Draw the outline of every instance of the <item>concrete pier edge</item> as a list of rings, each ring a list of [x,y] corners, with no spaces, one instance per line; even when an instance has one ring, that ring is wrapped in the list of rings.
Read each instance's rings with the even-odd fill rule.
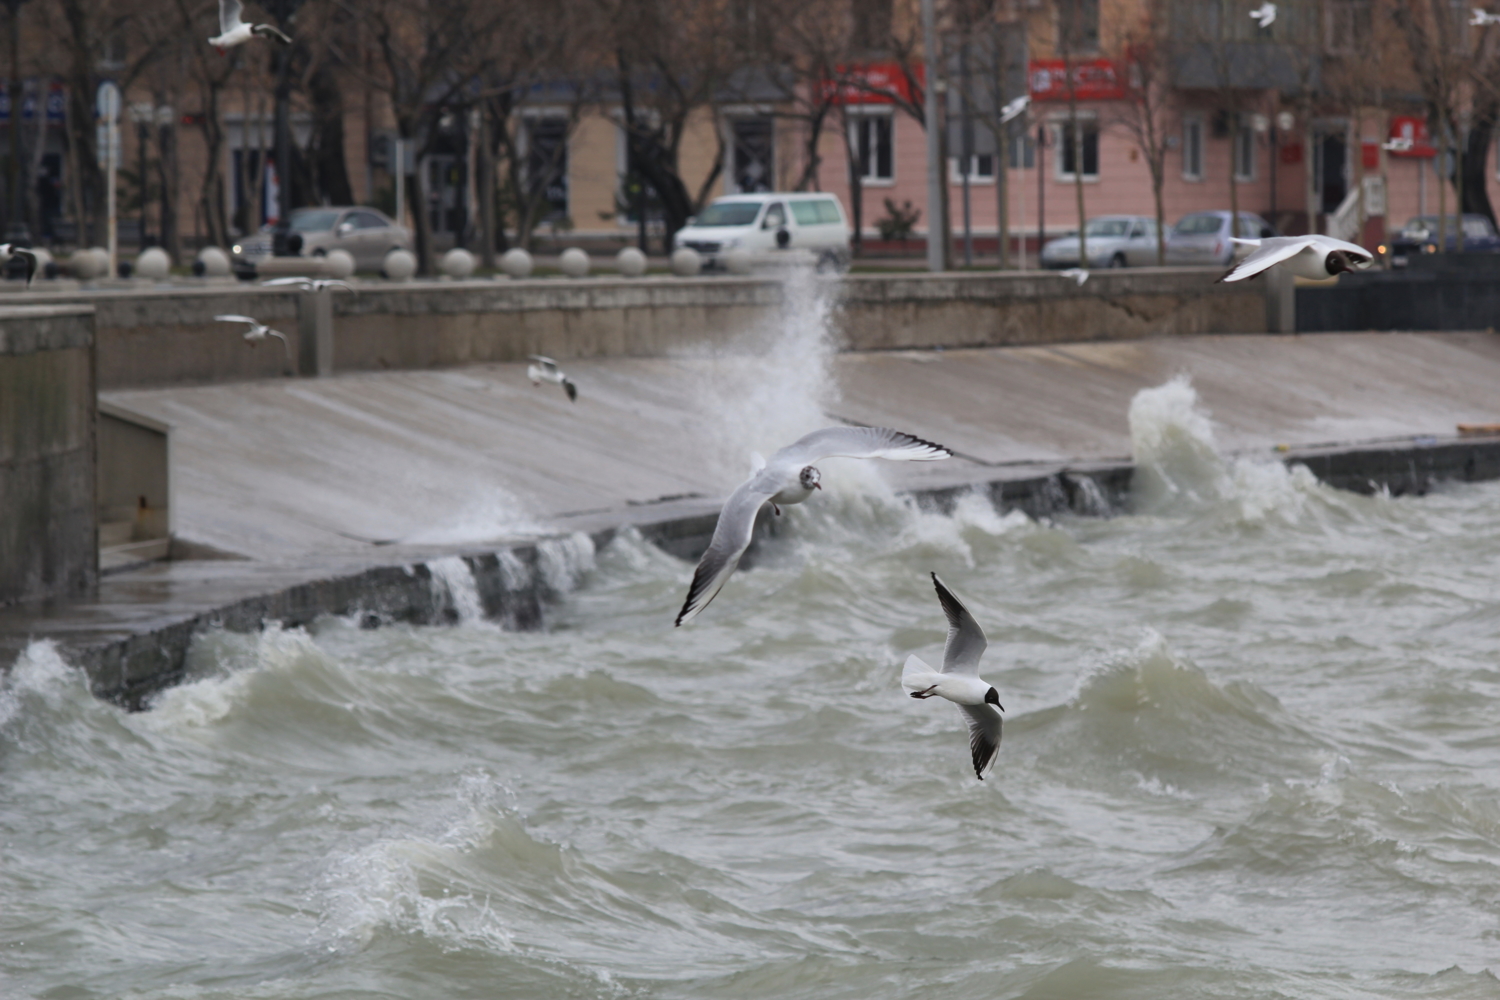
[[[366,628],[396,622],[427,624],[456,622],[460,617],[452,595],[431,568],[435,560],[379,566],[315,578],[103,640],[71,638],[63,631],[38,630],[26,638],[55,640],[65,661],[85,671],[94,695],[131,710],[145,709],[153,695],[186,679],[188,650],[195,635],[213,628],[252,633],[274,622],[288,628],[306,626],[323,616],[356,616]],[[1322,483],[1363,494],[1421,495],[1439,481],[1480,481],[1500,478],[1500,436],[1343,445],[1289,451],[1275,456],[1288,465],[1305,465]],[[1037,520],[1062,513],[1104,517],[1124,510],[1135,468],[1131,463],[1088,463],[1023,471],[1013,476],[905,493],[925,508],[948,514],[963,495],[979,492],[1002,512],[1018,509]],[[454,552],[472,573],[485,618],[513,631],[542,628],[545,605],[558,596],[542,566],[547,548],[570,536],[492,549],[478,547]],[[706,548],[718,516],[714,513],[674,517],[634,525],[642,537],[673,555],[692,561]],[[585,532],[596,548],[607,544],[623,526]],[[774,533],[774,523],[764,518],[757,527],[757,541]],[[676,610],[664,608],[664,622]],[[745,562],[754,562],[754,544]]]

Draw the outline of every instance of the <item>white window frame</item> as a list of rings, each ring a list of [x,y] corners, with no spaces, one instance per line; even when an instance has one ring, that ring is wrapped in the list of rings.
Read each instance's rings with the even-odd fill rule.
[[[1185,181],[1200,182],[1204,181],[1204,119],[1197,114],[1183,118],[1182,151],[1182,177]],[[1191,160],[1196,160],[1196,170],[1190,169]]]
[[[850,133],[849,138],[852,150],[858,150],[858,129],[864,120],[880,117],[886,118],[889,123],[890,145],[890,177],[882,177],[871,173],[869,164],[865,165],[866,169],[861,178],[861,187],[895,187],[897,176],[896,159],[896,119],[894,107],[883,105],[852,107],[847,109]]]
[[[994,185],[996,181],[995,170],[996,162],[999,158],[999,154],[973,154],[971,158],[971,170],[968,179],[971,185]],[[960,156],[949,156],[948,161],[949,168],[948,172],[950,184],[961,185],[964,179],[959,166]],[[981,156],[988,158],[990,162],[990,169],[987,174],[977,169]]]
[[[1074,172],[1063,170],[1063,142],[1065,130],[1069,129],[1070,123],[1066,116],[1049,120],[1051,134],[1050,139],[1054,153],[1052,159],[1054,180],[1064,182],[1072,182],[1076,180]],[[1096,115],[1092,112],[1084,112],[1076,115],[1076,124],[1080,130],[1080,140],[1082,129],[1087,126],[1092,126],[1096,134],[1096,174],[1083,173],[1082,180],[1085,184],[1099,183],[1101,175],[1097,172],[1102,164],[1102,129]],[[1083,153],[1081,140],[1076,154],[1081,161]]]
[[[1258,152],[1255,132],[1249,123],[1243,123],[1234,131],[1231,144],[1234,160],[1235,180],[1239,183],[1250,183],[1256,180],[1258,164]],[[1240,170],[1246,157],[1241,152],[1248,154],[1249,168],[1248,172]]]

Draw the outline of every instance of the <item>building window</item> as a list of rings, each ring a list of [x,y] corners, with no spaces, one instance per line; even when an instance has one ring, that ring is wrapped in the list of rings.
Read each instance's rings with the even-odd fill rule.
[[[1249,182],[1255,180],[1256,156],[1256,143],[1254,130],[1247,124],[1241,124],[1236,129],[1234,136],[1234,168],[1236,181]]]
[[[1010,169],[1033,169],[1035,165],[1035,157],[1036,141],[1030,133],[1023,133],[1011,138],[1009,145],[1009,163]]]
[[[995,156],[988,154],[975,154],[970,157],[970,166],[968,178],[971,183],[991,184],[995,181]],[[961,157],[949,157],[949,170],[950,184],[960,184],[964,181],[960,170],[960,163]]]
[[[1203,120],[1195,117],[1184,120],[1182,146],[1182,172],[1184,180],[1197,181],[1203,180]]]
[[[1059,53],[1076,54],[1097,52],[1099,48],[1099,37],[1100,15],[1099,0],[1057,0],[1057,48]]]
[[[1353,55],[1369,50],[1372,36],[1372,13],[1370,0],[1328,0],[1324,10],[1326,28],[1325,33],[1327,53],[1337,55]]]
[[[541,116],[526,118],[524,131],[525,147],[525,175],[528,197],[533,198],[540,196],[547,209],[539,216],[546,221],[566,219],[569,214],[568,163],[568,122],[566,118],[553,116]]]
[[[731,193],[767,192],[774,189],[774,135],[773,118],[766,116],[736,118],[730,119],[731,139]]]
[[[854,116],[851,122],[851,141],[860,178],[866,184],[890,184],[894,182],[893,117],[890,113],[875,113]]]
[[[1097,122],[1092,120],[1077,120],[1075,128],[1070,128],[1067,122],[1055,125],[1056,157],[1056,179],[1061,180],[1073,180],[1081,160],[1083,180],[1097,180],[1099,175],[1098,158],[1098,148],[1099,130]]]

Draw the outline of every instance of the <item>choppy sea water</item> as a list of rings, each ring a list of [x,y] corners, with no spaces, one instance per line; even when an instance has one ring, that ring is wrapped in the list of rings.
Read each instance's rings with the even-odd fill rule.
[[[1143,471],[1130,511],[1110,519],[1029,520],[970,496],[950,515],[922,511],[858,472],[834,473],[825,494],[786,514],[789,529],[688,628],[670,627],[693,569],[627,533],[596,553],[575,549],[575,586],[538,633],[506,633],[487,623],[367,630],[335,618],[308,629],[205,635],[192,650],[193,678],[138,715],[98,702],[50,646],[33,645],[0,690],[0,994],[47,998],[661,997],[665,998],[1496,997],[1500,937],[1500,483],[1445,487],[1423,498],[1360,497],[1323,488],[1303,471],[1220,457],[1184,383],[1141,395],[1130,415]],[[1008,710],[999,765],[985,783],[975,780],[958,711],[901,693],[899,667],[909,652],[939,663],[945,624],[927,573],[938,571],[989,633],[985,670]]]

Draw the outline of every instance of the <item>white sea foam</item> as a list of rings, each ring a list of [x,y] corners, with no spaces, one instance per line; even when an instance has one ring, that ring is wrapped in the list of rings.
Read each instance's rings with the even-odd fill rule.
[[[38,699],[44,704],[55,707],[66,697],[69,689],[77,687],[81,682],[81,673],[66,663],[54,642],[49,639],[30,642],[16,659],[9,672],[0,674],[0,727],[4,726],[23,712],[28,701]]]
[[[543,539],[537,546],[539,567],[544,584],[555,594],[565,594],[576,588],[587,573],[593,569],[595,564],[595,548],[591,537],[585,532],[576,532],[566,537]]]
[[[483,606],[472,570],[465,560],[458,556],[448,556],[429,561],[427,565],[431,575],[434,598],[452,608],[460,622],[469,623],[484,620]]]

